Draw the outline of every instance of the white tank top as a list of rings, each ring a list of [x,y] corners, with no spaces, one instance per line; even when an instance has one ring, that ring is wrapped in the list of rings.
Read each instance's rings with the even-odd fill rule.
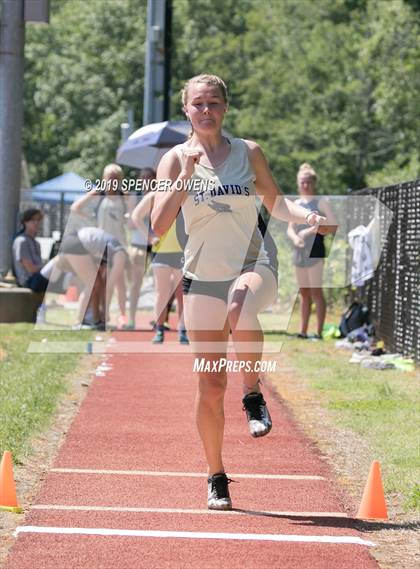
[[[230,153],[224,162],[215,168],[197,164],[190,182],[190,191],[182,207],[188,239],[184,252],[184,273],[189,279],[207,281],[224,281],[234,279],[247,269],[258,263],[269,265],[270,263],[258,225],[258,215],[256,203],[255,175],[249,162],[247,144],[241,139],[230,139],[231,147]],[[178,145],[174,149],[180,159],[183,145]]]
[[[106,232],[117,238],[122,245],[127,246],[127,241],[125,231],[125,220],[124,216],[125,212],[123,198],[123,196],[114,196],[112,197],[104,196],[100,203],[97,213],[97,217],[98,227],[102,229]]]

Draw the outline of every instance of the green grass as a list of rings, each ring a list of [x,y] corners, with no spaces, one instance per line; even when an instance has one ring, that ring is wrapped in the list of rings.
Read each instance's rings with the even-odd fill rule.
[[[306,386],[323,407],[330,410],[337,425],[352,430],[362,436],[369,444],[375,453],[375,458],[381,461],[385,492],[403,495],[403,506],[408,511],[420,510],[419,461],[419,377],[418,372],[403,372],[396,370],[379,371],[362,368],[356,364],[348,364],[352,352],[336,349],[332,340],[318,342],[291,340],[285,336],[279,335],[285,342],[283,349],[300,374],[306,381]],[[273,336],[267,336],[271,341]]]
[[[26,352],[30,341],[39,342],[46,338],[50,341],[85,341],[90,339],[92,335],[90,331],[66,332],[35,332],[32,324],[0,324],[0,452],[10,449],[17,464],[31,451],[30,443],[31,437],[46,427],[57,405],[58,400],[68,389],[66,377],[76,366],[82,354],[35,354]]]

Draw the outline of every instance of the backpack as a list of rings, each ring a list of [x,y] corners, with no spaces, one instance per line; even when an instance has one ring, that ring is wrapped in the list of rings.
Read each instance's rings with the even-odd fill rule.
[[[342,316],[340,324],[339,329],[343,337],[347,336],[351,331],[361,327],[365,324],[369,324],[369,312],[368,308],[364,305],[358,302],[353,302],[347,310]]]

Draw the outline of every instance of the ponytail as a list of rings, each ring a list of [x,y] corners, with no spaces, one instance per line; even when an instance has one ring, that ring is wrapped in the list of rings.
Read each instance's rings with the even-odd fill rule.
[[[311,177],[316,182],[318,177],[316,172],[312,166],[308,163],[304,163],[300,165],[299,170],[297,176],[298,179],[301,175],[305,174]]]

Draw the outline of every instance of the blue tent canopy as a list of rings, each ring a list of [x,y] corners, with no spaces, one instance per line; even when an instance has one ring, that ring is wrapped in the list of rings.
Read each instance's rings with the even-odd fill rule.
[[[38,184],[32,188],[32,199],[35,201],[51,203],[61,203],[62,195],[64,203],[72,203],[83,194],[86,193],[85,179],[73,172],[69,172],[42,183]]]

